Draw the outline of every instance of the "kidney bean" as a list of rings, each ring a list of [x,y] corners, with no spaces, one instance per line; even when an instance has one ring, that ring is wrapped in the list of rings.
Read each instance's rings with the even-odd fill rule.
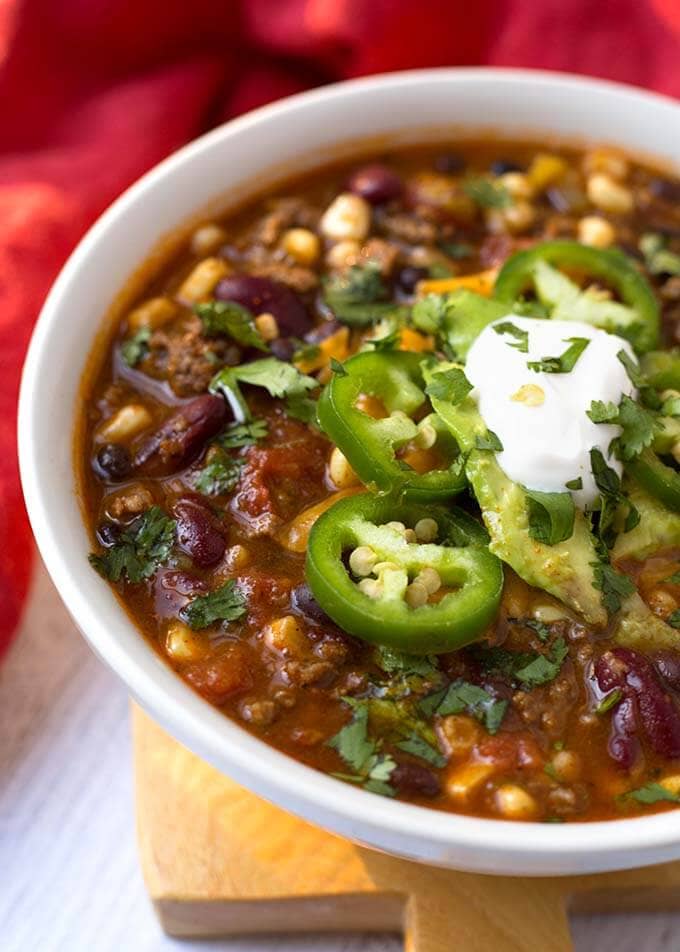
[[[397,282],[399,286],[405,293],[410,294],[414,292],[419,281],[429,278],[429,271],[426,267],[406,266],[400,270],[397,276]]]
[[[650,656],[654,667],[664,683],[673,690],[680,692],[680,653],[668,650],[659,651]]]
[[[121,444],[106,444],[98,450],[93,463],[93,467],[96,473],[105,480],[119,480],[124,478],[130,473],[132,465],[129,453]]]
[[[221,525],[208,507],[198,497],[187,496],[174,503],[172,510],[177,522],[177,541],[180,549],[188,555],[197,566],[204,568],[208,568],[220,560],[226,548],[226,542]]]
[[[134,468],[153,475],[168,475],[185,467],[195,459],[208,441],[221,429],[227,417],[227,405],[222,397],[205,394],[183,405],[173,413],[149,436],[144,439],[136,453],[134,460]]]
[[[154,582],[154,603],[156,612],[161,618],[178,617],[180,612],[193,597],[204,594],[209,590],[207,584],[203,581],[182,571],[161,569],[156,575]]]
[[[389,781],[400,794],[407,796],[420,796],[430,798],[438,796],[441,790],[440,782],[437,776],[430,770],[420,765],[408,762],[410,763],[399,763],[392,772]]]
[[[300,338],[310,329],[312,322],[309,314],[297,295],[287,285],[273,279],[244,274],[235,274],[222,279],[215,288],[215,296],[220,300],[233,301],[247,308],[255,315],[263,313],[271,313],[276,319],[281,337],[294,336]]]
[[[270,350],[273,356],[285,362],[290,362],[298,348],[298,346],[293,338],[277,338],[270,342]]]
[[[640,743],[637,737],[638,719],[634,698],[630,696],[624,698],[614,709],[612,714],[610,735],[608,743],[608,751],[613,760],[625,770],[631,770],[639,758],[641,753]]]
[[[612,733],[610,737],[610,753],[623,767],[627,766],[631,754],[630,747],[636,730],[641,730],[654,751],[669,759],[680,757],[680,712],[674,698],[664,690],[654,666],[648,657],[630,649],[618,647],[604,653],[597,661],[595,671],[599,687],[605,693],[617,688],[623,692],[623,700],[615,709],[612,718]]]
[[[383,204],[399,196],[403,190],[403,184],[401,178],[395,171],[384,165],[375,163],[360,168],[352,174],[347,184],[348,190],[364,199],[372,205]]]

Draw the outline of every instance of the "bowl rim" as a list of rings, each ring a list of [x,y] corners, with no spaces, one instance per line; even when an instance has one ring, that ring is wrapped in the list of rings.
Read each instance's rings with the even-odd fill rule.
[[[62,598],[93,649],[125,682],[131,693],[179,739],[218,768],[231,773],[264,797],[282,797],[283,807],[334,830],[372,843],[368,830],[392,837],[394,852],[409,856],[409,844],[416,840],[430,845],[411,853],[413,858],[448,864],[447,851],[456,850],[487,856],[488,871],[494,872],[494,857],[499,860],[499,872],[505,872],[508,858],[514,855],[516,867],[541,865],[541,859],[565,860],[570,872],[578,871],[578,858],[604,850],[610,859],[596,868],[621,868],[640,862],[633,854],[671,848],[680,855],[680,813],[674,811],[615,820],[562,824],[515,822],[451,813],[380,797],[336,780],[284,754],[249,733],[198,696],[148,646],[144,657],[132,658],[98,614],[97,608],[79,589],[78,580],[89,567],[64,555],[50,518],[50,476],[42,464],[34,436],[39,405],[37,395],[46,352],[83,263],[106,241],[108,231],[129,209],[174,172],[224,140],[278,117],[347,95],[401,86],[468,83],[497,84],[510,79],[552,86],[555,92],[586,93],[595,86],[644,105],[664,103],[680,110],[680,105],[670,97],[612,81],[541,70],[475,67],[448,67],[381,74],[337,83],[294,95],[229,121],[184,146],[139,178],[98,218],[72,252],[48,294],[32,336],[22,375],[18,419],[20,472],[29,517],[42,558]],[[120,607],[120,624],[135,627]],[[73,368],[80,378],[83,367]],[[531,864],[530,853],[539,858]]]

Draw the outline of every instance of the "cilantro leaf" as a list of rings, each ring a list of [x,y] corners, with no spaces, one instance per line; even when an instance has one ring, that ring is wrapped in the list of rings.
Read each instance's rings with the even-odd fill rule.
[[[244,596],[237,588],[233,579],[229,579],[221,586],[215,590],[205,595],[196,597],[180,611],[181,618],[193,629],[197,630],[205,628],[217,621],[236,621],[246,613],[246,600]]]
[[[237,412],[238,416],[246,420],[251,420],[249,408],[240,390],[240,384],[247,384],[264,388],[274,398],[291,398],[303,396],[309,391],[318,387],[318,382],[314,378],[301,373],[292,365],[273,357],[268,357],[235,367],[225,367],[214,376],[210,383],[209,389],[211,393],[222,393]]]
[[[269,351],[268,347],[257,328],[252,312],[236,302],[215,300],[195,305],[195,311],[200,318],[203,326],[203,332],[208,336],[226,335],[239,343],[249,347],[254,347],[262,351]]]
[[[381,669],[389,674],[418,675],[425,677],[434,677],[439,675],[435,657],[425,657],[403,654],[392,649],[381,646],[377,649],[376,660]]]
[[[668,241],[666,237],[657,233],[646,233],[641,236],[638,246],[645,259],[645,266],[651,275],[680,275],[680,255],[672,252],[667,248]]]
[[[366,338],[365,343],[373,348],[377,352],[382,352],[393,351],[398,349],[401,337],[401,331],[397,328],[379,338]]]
[[[547,641],[551,633],[551,629],[549,625],[536,619],[524,619],[519,622],[524,626],[534,631],[540,640],[544,642]]]
[[[489,450],[497,452],[503,452],[503,446],[497,435],[492,430],[487,430],[486,434],[482,435],[478,434],[475,437],[475,448],[482,450]]]
[[[483,208],[494,208],[499,209],[506,208],[512,204],[512,199],[510,194],[503,184],[484,177],[468,178],[463,184],[463,192],[479,206]]]
[[[496,733],[504,717],[508,704],[507,700],[497,699],[483,688],[463,680],[458,680],[451,683],[448,688],[439,691],[423,699],[420,703],[421,710],[428,716],[436,714],[442,717],[467,711],[483,723],[490,734]]]
[[[670,614],[667,619],[667,624],[676,629],[680,629],[680,609],[677,609]]]
[[[514,348],[523,353],[528,353],[528,342],[529,332],[518,327],[510,321],[505,321],[493,325],[494,331],[499,334],[506,334],[515,338],[515,342],[507,342],[509,346]]]
[[[592,400],[590,409],[586,411],[587,416],[596,424],[603,423],[615,423],[618,421],[619,409],[613,402],[605,402],[598,400]]]
[[[256,418],[246,423],[232,423],[216,438],[216,442],[225,450],[249,446],[253,445],[266,437],[268,432],[268,425],[265,419]]]
[[[335,749],[348,766],[356,772],[361,772],[375,751],[375,742],[368,737],[368,707],[365,703],[354,706],[351,721],[342,727],[339,732],[327,741],[327,746]]]
[[[365,326],[388,316],[400,317],[406,310],[389,300],[389,291],[382,278],[380,266],[375,261],[370,261],[363,265],[355,265],[343,272],[327,278],[324,284],[324,302],[338,320],[357,326]]]
[[[287,398],[286,403],[286,412],[289,417],[299,420],[309,425],[316,425],[317,419],[317,401],[309,397],[302,394],[295,394]]]
[[[641,787],[630,791],[623,795],[624,798],[634,800],[639,803],[647,805],[659,802],[666,802],[680,803],[680,796],[673,793],[659,783],[649,783]]]
[[[341,377],[349,375],[344,366],[344,364],[336,359],[335,357],[331,357],[330,362],[330,368],[334,374]]]
[[[645,387],[646,381],[637,363],[623,347],[617,354],[618,359],[623,365],[632,384],[637,388]]]
[[[137,583],[153,575],[157,568],[168,560],[175,538],[176,522],[168,517],[159,506],[152,506],[125,529],[113,546],[107,549],[101,554],[90,554],[89,559],[90,563],[101,576],[116,583],[125,575],[130,583]]]
[[[571,345],[560,356],[554,357],[545,357],[537,361],[527,361],[528,368],[536,372],[553,373],[557,374],[568,373],[572,371],[580,356],[590,343],[590,338],[585,338],[574,337],[564,340]]]
[[[447,401],[455,405],[459,405],[473,388],[462,369],[458,367],[454,367],[447,370],[434,373],[431,382],[425,389],[428,396]]]
[[[566,488],[573,491],[577,491],[583,489],[583,482],[582,477],[577,477],[577,478],[570,480],[565,483]]]
[[[571,537],[573,533],[575,514],[575,507],[573,499],[570,493],[552,493],[525,489],[527,504],[530,537],[542,543],[549,545],[554,545]]]
[[[218,455],[197,472],[194,481],[195,488],[201,493],[209,496],[227,493],[234,489],[238,482],[241,469],[243,465],[243,460],[230,457],[224,453],[218,453]]]
[[[593,586],[602,592],[602,602],[608,613],[613,614],[620,610],[623,598],[632,594],[635,590],[635,585],[627,576],[620,573],[608,563],[599,561],[591,564],[594,570]]]
[[[152,332],[150,327],[141,327],[133,336],[125,340],[121,345],[120,351],[123,361],[130,367],[134,367],[148,356],[149,352],[149,343]]]
[[[538,655],[529,663],[515,672],[516,677],[526,690],[553,681],[558,674],[568,654],[568,646],[563,638],[558,638],[553,644],[547,655]]]
[[[447,763],[446,759],[439,750],[430,745],[424,738],[417,734],[413,734],[412,736],[396,744],[397,748],[402,751],[420,759],[436,767],[443,767]]]
[[[618,453],[623,460],[630,461],[639,455],[645,448],[651,444],[658,428],[655,419],[650,412],[628,396],[624,395],[619,406],[618,423],[622,428],[622,433],[615,442]]]

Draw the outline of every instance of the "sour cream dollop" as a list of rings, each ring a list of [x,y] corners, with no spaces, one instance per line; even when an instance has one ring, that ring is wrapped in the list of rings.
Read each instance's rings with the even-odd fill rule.
[[[534,490],[546,492],[567,492],[566,483],[581,478],[583,488],[571,491],[576,505],[584,510],[591,507],[599,495],[591,470],[590,449],[598,448],[611,468],[621,475],[622,465],[609,454],[609,444],[621,431],[617,425],[593,423],[587,415],[594,399],[618,405],[623,395],[636,397],[636,391],[616,354],[623,349],[635,358],[630,345],[620,337],[577,321],[545,320],[510,315],[486,326],[469,350],[465,371],[474,388],[471,395],[476,401],[487,427],[499,437],[504,449],[497,454],[498,463],[510,479]],[[562,356],[570,345],[569,338],[586,338],[590,341],[569,373],[536,372],[527,366],[527,362]],[[497,332],[495,328],[507,321],[521,332],[527,332],[528,352],[523,353],[516,346],[519,335]]]

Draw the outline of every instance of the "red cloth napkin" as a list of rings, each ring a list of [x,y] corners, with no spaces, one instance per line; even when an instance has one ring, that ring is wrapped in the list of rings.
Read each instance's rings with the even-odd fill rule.
[[[0,381],[0,655],[15,630],[27,592],[33,550],[19,485],[15,446],[15,409],[21,363],[41,301],[62,263],[89,224],[131,181],[174,149],[211,126],[248,109],[310,86],[367,73],[416,67],[463,64],[519,65],[575,71],[636,83],[680,97],[680,0],[384,0],[115,0],[0,0]]]

